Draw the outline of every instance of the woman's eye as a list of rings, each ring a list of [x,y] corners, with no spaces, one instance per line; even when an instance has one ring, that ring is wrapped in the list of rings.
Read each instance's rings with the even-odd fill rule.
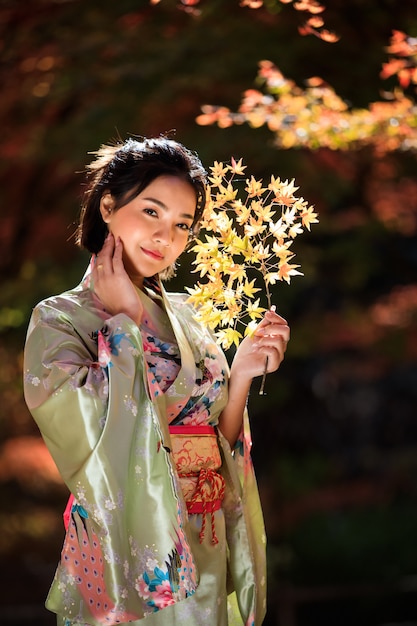
[[[178,226],[181,230],[188,231],[190,230],[190,226],[187,224],[178,224]]]
[[[157,213],[155,209],[149,208],[145,208],[144,211],[147,215],[156,216],[157,216]]]

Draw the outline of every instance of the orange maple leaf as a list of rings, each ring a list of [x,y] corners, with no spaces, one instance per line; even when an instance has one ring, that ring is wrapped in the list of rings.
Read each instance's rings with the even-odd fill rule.
[[[320,31],[319,35],[318,35],[320,39],[329,43],[334,43],[340,40],[340,36],[333,32],[325,29],[321,31]]]
[[[396,74],[401,70],[406,67],[406,61],[399,59],[393,59],[388,62],[383,64],[382,69],[380,73],[380,78],[384,79],[388,78]]]
[[[312,17],[306,22],[312,27],[315,28],[320,28],[324,25],[324,21],[322,17],[316,16]]]
[[[321,13],[325,10],[325,7],[314,0],[301,0],[294,3],[294,9],[301,11],[306,11],[312,14],[316,14]]]
[[[242,7],[247,7],[253,9],[257,9],[263,6],[263,0],[241,0],[240,5]]]

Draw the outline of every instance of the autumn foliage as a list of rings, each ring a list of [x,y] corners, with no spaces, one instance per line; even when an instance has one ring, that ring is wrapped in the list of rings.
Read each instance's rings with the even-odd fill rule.
[[[291,248],[294,239],[318,221],[317,214],[304,198],[295,195],[298,189],[293,181],[282,181],[279,176],[271,176],[269,184],[253,177],[245,178],[246,165],[232,158],[230,164],[216,163],[211,167],[209,198],[201,224],[206,236],[199,238],[191,250],[195,253],[195,271],[206,281],[197,283],[194,288],[188,288],[190,295],[189,299],[196,307],[198,320],[213,329],[221,345],[226,349],[233,344],[238,345],[243,336],[239,324],[243,324],[245,335],[253,333],[266,308],[272,305],[270,287],[279,281],[290,283],[291,277],[302,274],[299,270],[300,265],[292,263],[295,253]],[[264,297],[263,307],[261,300],[262,293]]]
[[[202,114],[197,117],[197,123],[201,125],[217,124],[222,128],[246,123],[254,129],[265,125],[274,135],[277,147],[283,149],[302,147],[313,149],[327,147],[333,150],[343,150],[371,146],[378,154],[398,150],[417,150],[417,108],[414,99],[405,95],[403,88],[417,84],[417,41],[396,30],[392,35],[391,44],[387,49],[393,58],[383,66],[381,73],[382,79],[397,75],[400,87],[386,93],[386,100],[371,103],[367,109],[350,107],[319,76],[306,79],[306,87],[302,88],[283,76],[279,69],[270,61],[260,61],[257,82],[263,85],[263,89],[249,89],[244,92],[238,111],[233,112],[225,106],[207,105],[202,106]]]

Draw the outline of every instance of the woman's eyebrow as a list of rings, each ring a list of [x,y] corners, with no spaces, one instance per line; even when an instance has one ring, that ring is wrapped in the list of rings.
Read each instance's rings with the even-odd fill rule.
[[[167,212],[168,208],[164,203],[157,199],[152,197],[145,197],[144,200],[153,202],[153,203],[157,205],[161,208]],[[194,219],[194,215],[193,215],[186,213],[182,213],[179,217],[186,218],[192,220]]]

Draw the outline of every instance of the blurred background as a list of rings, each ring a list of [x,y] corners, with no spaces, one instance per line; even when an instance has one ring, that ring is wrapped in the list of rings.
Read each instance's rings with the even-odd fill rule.
[[[254,442],[253,453],[268,533],[269,600],[266,626],[385,626],[417,624],[417,253],[416,104],[417,16],[415,0],[324,0],[324,11],[313,1],[272,0],[239,4],[239,0],[99,0],[0,0],[1,91],[0,102],[1,287],[0,294],[0,625],[5,626],[50,626],[56,621],[43,607],[63,540],[62,512],[68,497],[22,398],[22,352],[29,315],[35,302],[78,284],[89,258],[74,246],[73,233],[79,210],[84,167],[101,143],[131,134],[149,136],[175,130],[176,138],[198,153],[207,167],[215,160],[245,159],[248,174],[296,179],[300,194],[316,207],[321,221],[293,245],[305,276],[273,286],[273,299],[293,329],[286,359],[278,373],[267,377],[265,396],[259,396],[256,382],[249,400]],[[305,97],[306,80],[331,87],[347,106],[354,128],[355,110],[368,115],[366,126],[344,138],[337,128],[298,127],[298,139],[282,140],[291,115],[281,124],[268,123],[268,107],[274,99],[258,74],[259,61],[269,60],[299,88],[298,97]],[[264,107],[251,123],[227,115],[238,110],[247,89],[262,91]],[[192,257],[187,254],[169,290],[182,290],[197,279],[190,272]],[[394,30],[408,34],[407,47],[381,75],[381,69],[396,53],[388,50]],[[374,102],[401,109],[384,125],[375,120],[384,106],[371,107]],[[302,109],[326,106],[321,102],[300,101]],[[227,107],[219,111],[203,105]]]

